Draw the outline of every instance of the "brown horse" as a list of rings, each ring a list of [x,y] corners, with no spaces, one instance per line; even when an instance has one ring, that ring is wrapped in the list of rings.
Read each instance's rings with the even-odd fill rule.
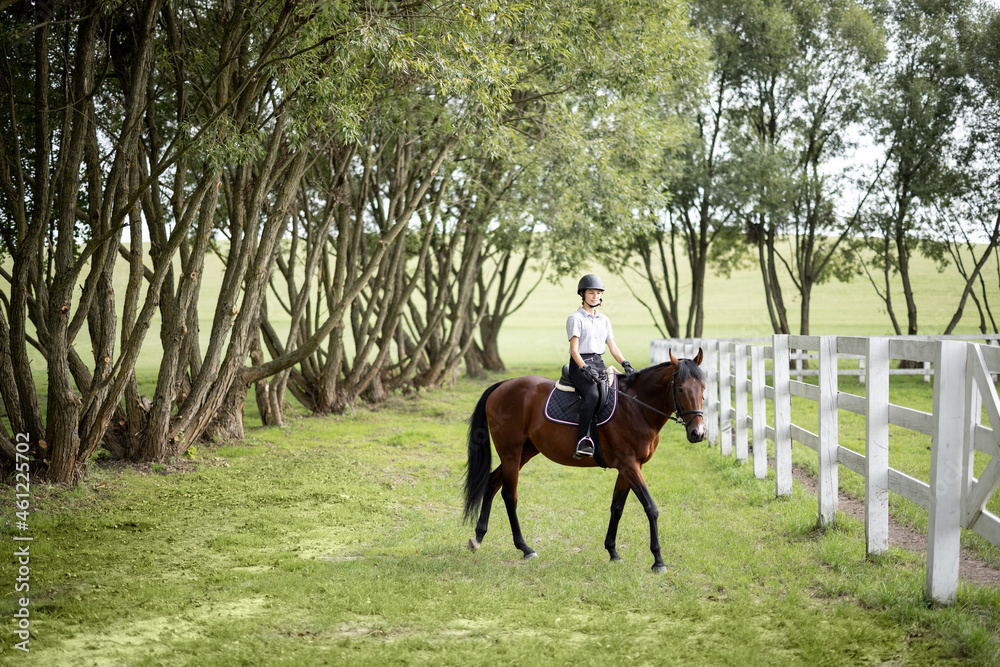
[[[477,551],[487,531],[493,497],[500,491],[506,507],[515,545],[528,559],[538,556],[525,542],[516,513],[518,476],[521,468],[538,453],[561,465],[583,467],[596,467],[595,458],[574,459],[576,427],[549,421],[544,414],[546,399],[555,382],[535,375],[501,381],[483,392],[470,420],[464,518],[469,522],[481,505],[474,538],[469,541],[469,549]],[[659,432],[672,415],[686,427],[688,441],[701,442],[707,435],[701,407],[706,383],[700,367],[703,357],[701,349],[694,358],[680,360],[671,353],[669,362],[650,367],[629,376],[619,376],[619,390],[627,400],[621,400],[613,418],[598,430],[601,452],[608,466],[619,471],[612,498],[610,519],[605,545],[613,562],[622,560],[616,550],[617,529],[629,491],[634,493],[645,510],[650,526],[650,547],[654,557],[653,572],[664,572],[666,568],[661,556],[658,534],[658,513],[640,469],[653,456],[659,441]],[[500,459],[500,465],[491,472],[490,435]]]

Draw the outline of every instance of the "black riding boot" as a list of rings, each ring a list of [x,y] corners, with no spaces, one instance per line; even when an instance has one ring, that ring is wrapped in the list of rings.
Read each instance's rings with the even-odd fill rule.
[[[573,362],[570,367],[570,377],[577,391],[581,394],[583,401],[581,406],[577,437],[577,444],[574,458],[590,457],[594,455],[594,442],[590,435],[591,425],[598,406],[599,394],[599,389],[596,383]]]

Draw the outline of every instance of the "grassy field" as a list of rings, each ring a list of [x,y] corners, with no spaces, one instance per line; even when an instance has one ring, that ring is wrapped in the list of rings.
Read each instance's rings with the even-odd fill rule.
[[[773,498],[773,480],[755,480],[751,470],[700,445],[687,445],[681,429],[666,427],[662,446],[645,470],[660,516],[667,575],[651,574],[647,522],[634,498],[627,504],[618,539],[625,562],[611,565],[602,547],[613,476],[609,471],[565,469],[539,459],[524,469],[520,491],[522,528],[541,558],[525,563],[512,545],[506,515],[498,510],[482,549],[474,555],[463,547],[472,530],[460,523],[460,493],[464,461],[465,421],[486,382],[463,380],[453,389],[395,398],[377,410],[363,408],[339,417],[293,419],[283,428],[257,429],[245,444],[203,446],[196,459],[142,470],[96,467],[75,491],[33,486],[35,511],[31,516],[31,651],[14,650],[14,635],[5,629],[0,661],[12,665],[461,665],[470,664],[579,665],[991,665],[1000,659],[999,591],[962,584],[958,605],[930,610],[923,601],[922,557],[894,550],[879,562],[865,562],[862,524],[846,518],[827,531],[815,530],[815,498],[798,487],[789,499]],[[15,596],[9,591],[0,597],[0,610],[10,628]],[[0,565],[0,580],[12,587],[16,567],[6,558]]]
[[[542,365],[561,361],[567,354],[564,328],[566,316],[580,304],[575,289],[578,276],[553,282],[545,278],[529,300],[501,331],[501,353],[516,364]],[[760,273],[755,269],[741,269],[728,277],[713,275],[708,277],[706,286],[704,338],[770,336],[772,332]],[[810,334],[864,336],[893,335],[891,321],[882,303],[865,277],[859,276],[850,283],[830,282],[814,287]],[[603,310],[611,319],[618,344],[628,359],[644,364],[649,360],[649,340],[660,337],[645,307],[631,294],[629,287],[646,303],[654,307],[655,301],[648,284],[635,273],[626,272],[626,281],[611,275],[602,266],[581,267],[580,273],[595,272],[602,276],[607,286]],[[915,258],[914,285],[921,334],[941,334],[952,317],[964,284],[952,268],[940,274],[932,263],[922,258]],[[955,334],[978,334],[978,316],[970,300]],[[794,332],[798,334],[799,300],[792,298],[793,286],[785,284],[789,320]],[[690,287],[689,274],[681,273],[681,305],[685,309]],[[995,311],[1000,305],[1000,287],[995,273],[985,279],[996,287],[991,304]],[[902,292],[895,285],[894,302],[901,308]],[[905,311],[897,313],[905,328]]]
[[[31,535],[30,592],[15,593],[19,565],[12,556],[0,560],[0,665],[409,665],[413,664],[720,665],[1000,665],[1000,591],[962,583],[957,605],[929,609],[923,598],[923,556],[895,549],[877,562],[865,561],[863,524],[844,516],[830,530],[816,530],[816,498],[797,485],[792,498],[774,499],[774,479],[762,480],[709,447],[687,444],[679,427],[665,427],[661,448],[645,472],[658,506],[667,575],[651,574],[647,521],[633,497],[627,504],[618,539],[625,564],[610,565],[603,544],[614,473],[561,468],[539,458],[524,470],[520,491],[522,528],[541,558],[525,563],[511,544],[509,526],[500,503],[482,549],[474,555],[463,548],[473,529],[460,523],[465,422],[481,392],[493,379],[461,379],[454,388],[392,398],[388,404],[331,418],[294,417],[283,428],[262,428],[250,407],[246,442],[199,445],[195,458],[138,468],[91,465],[89,476],[74,490],[33,485],[28,532],[16,530],[13,487],[0,500],[4,542],[13,553],[13,536]],[[513,374],[554,375],[566,356],[565,316],[578,305],[574,278],[542,285],[502,332],[501,351]],[[706,336],[758,336],[770,333],[758,275],[748,271],[709,282]],[[889,334],[888,320],[866,282],[818,287],[812,334]],[[604,309],[612,318],[620,348],[638,367],[648,363],[649,340],[659,335],[624,283],[604,275],[609,287]],[[924,266],[918,289],[924,333],[937,333],[953,312],[955,280]],[[893,466],[926,480],[926,443],[894,433],[889,460]],[[929,387],[916,380],[893,388],[893,401],[928,409]],[[30,597],[30,653],[15,649],[19,596]],[[156,374],[156,346],[152,337],[137,372],[147,392]],[[893,515],[919,527],[927,514],[892,495]],[[842,444],[850,446],[859,426],[841,413]],[[209,330],[213,304],[202,294],[202,332]],[[815,453],[796,446],[796,462],[815,468]],[[809,429],[809,406],[794,404],[795,421]],[[841,486],[858,495],[859,478],[845,470]],[[996,566],[998,551],[967,538]],[[968,313],[960,332],[975,332]]]

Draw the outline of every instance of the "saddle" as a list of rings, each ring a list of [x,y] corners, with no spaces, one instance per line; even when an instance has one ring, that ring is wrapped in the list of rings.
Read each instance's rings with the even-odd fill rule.
[[[553,422],[562,424],[579,425],[579,416],[583,398],[576,390],[569,378],[569,363],[563,366],[561,376],[547,398],[545,409],[545,417]],[[612,417],[617,405],[617,374],[609,369],[606,382],[599,383],[599,394],[598,407],[595,413],[593,424],[598,427],[608,422]]]

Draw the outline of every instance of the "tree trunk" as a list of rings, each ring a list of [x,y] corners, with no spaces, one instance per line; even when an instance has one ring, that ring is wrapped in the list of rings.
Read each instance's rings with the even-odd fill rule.
[[[254,382],[255,396],[255,401],[262,424],[266,426],[280,424],[282,420],[281,414],[275,412],[275,408],[271,394],[272,387],[270,382],[267,378],[263,378]],[[250,353],[250,358],[253,366],[259,366],[262,361],[262,352],[258,341],[254,343]]]
[[[1000,212],[998,212],[994,226],[989,238],[989,243],[980,258],[975,259],[975,250],[972,244],[967,242],[966,244],[972,254],[975,264],[972,271],[967,275],[960,260],[960,248],[956,239],[953,253],[956,265],[966,282],[962,295],[951,320],[944,330],[944,335],[951,335],[961,320],[967,298],[971,295],[978,306],[978,302],[973,291],[976,280],[980,277],[982,270],[990,256],[995,253],[1000,241]],[[986,333],[985,319],[983,311],[979,306],[982,333]]]
[[[768,311],[772,326],[772,331],[776,334],[786,334],[790,333],[787,321],[787,312],[784,305],[781,287],[778,281],[778,276],[774,246],[775,238],[775,231],[765,222],[762,216],[760,223],[751,224],[751,237],[757,244],[758,252]]]
[[[224,442],[241,440],[245,438],[244,419],[244,410],[248,387],[238,379],[231,384],[230,388],[221,404],[214,414],[212,421],[205,432],[210,434],[215,440]],[[175,449],[175,456],[183,454],[191,444],[190,439],[185,439],[184,443],[178,443]]]
[[[484,373],[483,354],[481,349],[477,344],[473,343],[465,356],[464,362],[465,362],[466,375],[470,377],[483,377]]]
[[[918,334],[917,311],[915,297],[910,277],[909,266],[909,251],[905,246],[905,242],[901,242],[897,237],[897,248],[898,268],[904,294],[907,310],[907,328],[906,335],[914,336]]]
[[[655,236],[659,267],[663,277],[663,285],[661,286],[653,271],[652,250],[648,237],[637,238],[636,249],[643,262],[645,277],[656,300],[658,309],[666,331],[666,336],[672,338],[680,337],[680,324],[678,292],[675,288],[677,284],[677,275],[675,225],[671,222],[670,253],[671,261],[668,266],[663,230],[656,230]],[[665,331],[656,325],[662,336]]]
[[[484,339],[484,344],[481,351],[483,366],[486,370],[493,372],[503,372],[507,370],[499,352],[498,337],[495,335],[488,338]]]
[[[381,374],[376,373],[368,383],[365,389],[362,393],[362,396],[366,402],[377,405],[385,402],[388,398],[388,393],[382,381]]]
[[[803,280],[800,293],[801,302],[800,307],[800,324],[799,333],[804,336],[809,335],[810,319],[811,293],[813,285],[811,281]]]

